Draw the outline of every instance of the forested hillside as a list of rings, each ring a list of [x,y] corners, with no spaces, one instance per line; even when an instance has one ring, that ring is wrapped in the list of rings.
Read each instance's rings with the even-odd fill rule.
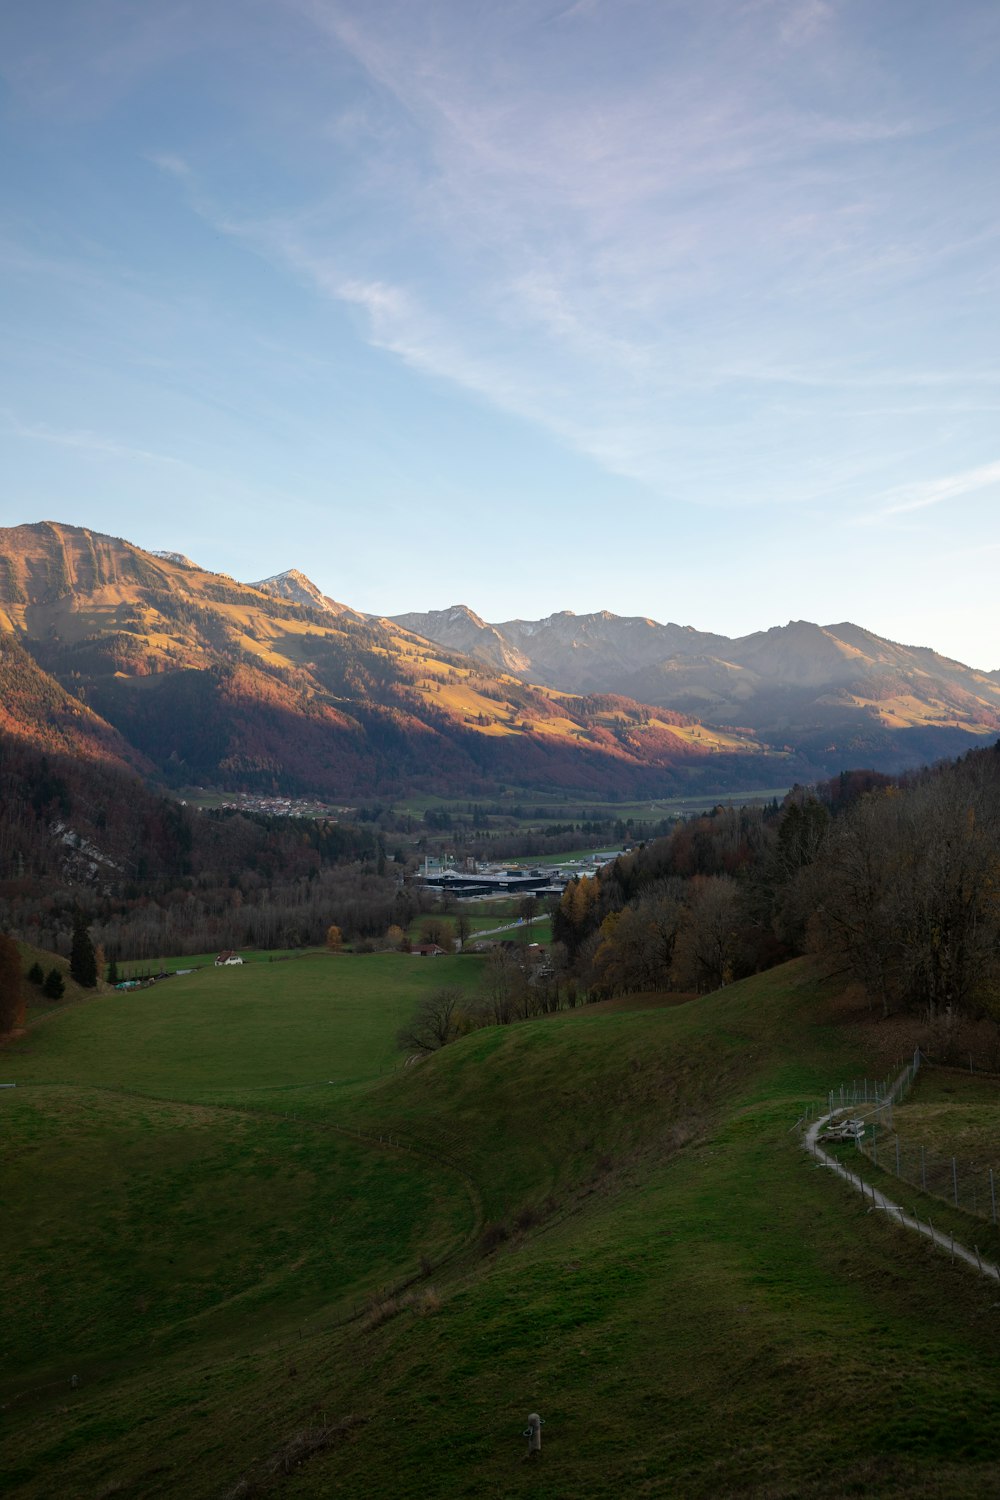
[[[609,994],[669,988],[708,991],[806,951],[822,955],[833,970],[849,975],[882,1015],[909,1010],[930,1017],[945,1035],[962,1021],[1000,1020],[1000,749],[995,746],[953,762],[895,779],[873,773],[847,773],[810,791],[796,789],[781,807],[726,809],[683,823],[671,834],[618,859],[594,876],[568,885],[554,921],[554,936],[564,945],[569,966],[593,992]]]
[[[68,954],[75,918],[82,913],[106,956],[136,960],[236,946],[282,947],[321,942],[335,912],[346,936],[381,935],[392,923],[406,925],[420,906],[420,894],[401,885],[404,867],[396,865],[373,828],[324,820],[284,818],[230,811],[200,812],[146,789],[139,779],[113,766],[67,756],[44,755],[31,746],[0,735],[0,908],[4,930],[43,949]]]

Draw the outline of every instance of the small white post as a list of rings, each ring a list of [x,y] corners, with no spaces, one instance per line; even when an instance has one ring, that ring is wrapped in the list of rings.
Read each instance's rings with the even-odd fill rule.
[[[522,1434],[527,1438],[528,1450],[526,1457],[530,1458],[541,1452],[541,1434],[542,1420],[536,1412],[528,1415],[528,1425]]]

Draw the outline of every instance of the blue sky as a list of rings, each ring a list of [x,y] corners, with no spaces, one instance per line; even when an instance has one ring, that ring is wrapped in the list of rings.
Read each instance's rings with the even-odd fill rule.
[[[401,0],[43,0],[0,13],[0,441],[5,462],[0,523],[60,519],[177,551],[247,581],[294,565],[353,607],[387,613],[466,602],[491,621],[606,608],[738,635],[795,618],[854,622],[984,667],[1000,667],[1000,106],[1000,6],[984,0]]]

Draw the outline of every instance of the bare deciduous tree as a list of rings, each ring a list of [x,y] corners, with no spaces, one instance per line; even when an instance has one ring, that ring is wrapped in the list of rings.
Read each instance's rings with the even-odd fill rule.
[[[413,1020],[398,1032],[397,1041],[401,1049],[410,1052],[430,1053],[443,1047],[461,1034],[460,1007],[464,997],[462,991],[453,987],[441,987],[422,999]]]

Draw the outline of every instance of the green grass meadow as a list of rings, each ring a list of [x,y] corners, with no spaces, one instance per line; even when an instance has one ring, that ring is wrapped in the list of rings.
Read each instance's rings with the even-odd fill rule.
[[[284,962],[250,963],[229,968],[209,966],[133,991],[112,991],[65,1009],[57,1024],[51,1020],[6,1052],[0,1063],[0,1082],[66,1083],[123,1089],[186,1100],[221,1100],[250,1091],[282,1091],[317,1082],[345,1087],[377,1077],[402,1063],[394,1038],[426,989],[445,985],[473,989],[480,983],[481,965],[468,957],[441,955],[430,959],[406,954],[351,955],[316,952]]]
[[[200,972],[135,995],[99,997],[46,1020],[0,1059],[0,1120],[5,1146],[1,1197],[17,1232],[1,1273],[5,1494],[109,1500],[348,1497],[352,1500],[580,1500],[656,1496],[673,1500],[1000,1497],[1000,1300],[997,1289],[877,1213],[801,1151],[793,1127],[801,1111],[868,1064],[858,1028],[839,1024],[839,990],[802,960],[690,1003],[585,1008],[469,1036],[416,1066],[401,1066],[392,1037],[427,986],[479,983],[477,959],[315,954],[289,963]],[[542,1460],[523,1462],[525,1417],[537,1409],[545,1420]]]

